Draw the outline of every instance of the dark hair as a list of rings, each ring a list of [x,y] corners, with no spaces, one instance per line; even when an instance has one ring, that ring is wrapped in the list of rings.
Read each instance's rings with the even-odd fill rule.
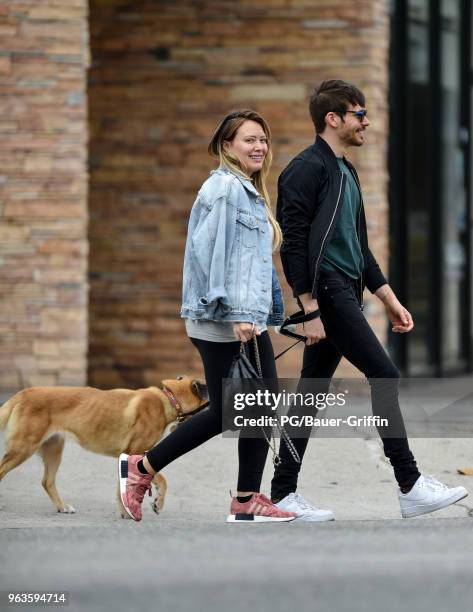
[[[365,96],[358,88],[353,85],[342,80],[326,80],[313,90],[310,98],[309,107],[311,117],[317,133],[322,133],[326,128],[325,117],[328,112],[337,112],[341,115],[347,108],[349,104],[356,105],[365,106]]]

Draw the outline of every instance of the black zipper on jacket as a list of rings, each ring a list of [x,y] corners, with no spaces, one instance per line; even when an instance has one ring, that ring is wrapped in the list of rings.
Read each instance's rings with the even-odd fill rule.
[[[312,286],[312,295],[313,293],[316,282],[317,276],[317,270],[319,263],[323,250],[326,239],[329,233],[336,215],[340,200],[342,191],[345,174],[341,170],[341,181],[338,195],[337,200],[333,214],[330,222],[321,244],[321,247],[315,264],[313,285]]]

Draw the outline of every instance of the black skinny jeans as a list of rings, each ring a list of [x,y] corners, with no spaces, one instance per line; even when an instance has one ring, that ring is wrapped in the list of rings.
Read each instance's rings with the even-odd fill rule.
[[[213,342],[192,338],[191,341],[201,354],[210,401],[208,408],[190,418],[146,453],[149,462],[155,471],[160,471],[167,465],[182,455],[199,446],[222,431],[222,379],[226,378],[234,357],[240,351],[240,342]],[[238,452],[239,466],[237,490],[260,492],[262,476],[268,452],[268,445],[264,437],[250,438],[239,437]],[[266,331],[257,337],[262,373],[264,378],[276,379],[277,375],[272,344],[268,332]],[[255,367],[253,346],[251,341],[249,353],[252,362]]]
[[[327,338],[318,343],[305,347],[299,387],[303,389],[303,380],[307,378],[326,379],[326,388],[320,390],[326,393],[330,381],[342,357],[346,358],[366,376],[371,387],[372,414],[388,419],[391,432],[395,432],[395,437],[383,437],[383,429],[378,429],[382,440],[385,454],[390,460],[398,484],[403,487],[411,487],[420,475],[415,461],[409,447],[398,400],[398,388],[399,372],[378,340],[363,314],[356,293],[356,281],[340,273],[334,272],[327,273],[322,272],[319,283],[318,302]],[[271,495],[273,500],[281,499],[290,493],[296,491],[298,476],[301,465],[295,462],[284,444],[280,444],[281,463],[276,468],[272,483]],[[307,446],[310,429],[304,437],[294,438],[293,442],[302,458]]]

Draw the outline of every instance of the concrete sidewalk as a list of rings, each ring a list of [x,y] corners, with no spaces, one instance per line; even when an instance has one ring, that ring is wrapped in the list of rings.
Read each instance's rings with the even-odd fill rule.
[[[53,506],[41,486],[42,466],[40,458],[35,456],[8,474],[0,485],[0,528],[62,526],[98,526],[121,520],[116,509],[116,460],[86,452],[72,441],[68,439],[57,479],[58,489],[64,501],[76,508],[77,514],[69,516],[57,515]],[[385,459],[378,439],[321,439],[313,438],[309,443],[299,483],[299,491],[315,504],[333,510],[337,520],[383,520],[400,518],[395,483],[390,466]],[[230,502],[229,490],[236,488],[237,456],[237,440],[217,437],[167,467],[163,472],[169,482],[168,495],[162,515],[159,519],[146,504],[143,521],[150,522],[166,518],[193,519],[197,516],[219,523],[225,518]],[[473,508],[473,478],[457,475],[456,468],[473,464],[473,442],[469,439],[413,439],[410,443],[422,471],[432,474],[450,486],[461,484],[471,489],[471,496],[456,505],[421,519],[428,520],[432,517],[466,517]],[[268,457],[263,484],[263,492],[269,492],[272,468]],[[2,436],[0,453],[4,453]]]

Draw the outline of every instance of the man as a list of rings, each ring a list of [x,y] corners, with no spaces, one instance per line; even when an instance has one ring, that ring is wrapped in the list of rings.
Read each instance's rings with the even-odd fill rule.
[[[401,304],[388,284],[368,246],[367,230],[361,190],[356,170],[344,157],[349,148],[363,146],[368,121],[364,94],[356,87],[340,80],[330,80],[322,83],[312,94],[309,107],[317,135],[315,143],[296,156],[279,177],[277,213],[283,234],[281,257],[286,278],[305,314],[315,312],[317,316],[304,324],[306,342],[299,386],[303,388],[303,379],[323,379],[330,381],[343,355],[362,372],[370,382],[373,414],[389,420],[390,428],[378,428],[386,455],[390,460],[399,488],[398,492],[402,517],[410,517],[440,509],[458,501],[469,494],[463,487],[448,488],[431,477],[421,475],[408,443],[398,401],[398,386],[399,372],[378,340],[363,314],[362,298],[365,285],[380,299],[384,306],[394,332],[407,333],[414,327],[411,315]],[[320,521],[333,520],[331,511],[317,509],[296,492],[300,464],[293,459],[285,444],[280,444],[281,464],[276,467],[272,485],[272,499],[281,509],[298,513],[299,520]],[[308,431],[305,437],[294,438],[294,443],[302,460],[308,441]]]

